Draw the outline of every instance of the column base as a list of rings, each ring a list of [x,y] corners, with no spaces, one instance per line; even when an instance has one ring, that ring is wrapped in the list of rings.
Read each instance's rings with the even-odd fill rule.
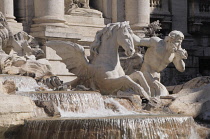
[[[54,27],[52,26],[57,27],[67,28],[68,26],[66,24],[62,23],[41,23],[39,24],[35,24],[31,25],[31,28],[34,28],[41,27],[49,26]]]
[[[134,34],[141,38],[144,38],[145,36],[145,31],[143,30],[133,30]]]
[[[147,23],[138,23],[136,24],[132,24],[130,25],[133,30],[137,30],[142,29],[149,26],[148,25]]]
[[[134,24],[132,25],[131,26],[132,31],[133,29],[134,34],[135,34],[141,38],[145,37],[145,33],[144,28],[148,26],[144,24]]]
[[[47,26],[54,26],[67,28],[69,26],[65,25],[65,21],[66,22],[64,19],[54,16],[44,16],[39,18],[35,18],[32,20],[36,23],[33,25],[32,26],[32,27]]]
[[[9,22],[17,23],[17,21],[16,21],[14,16],[9,15],[5,14],[5,17],[8,23]]]
[[[82,36],[78,34],[74,33],[70,33],[73,32],[71,28],[66,28],[59,26],[48,24],[47,23],[45,24],[43,23],[41,27],[41,24],[36,24],[31,26],[31,31],[30,35],[34,36],[33,37],[45,39],[55,38],[66,39],[73,39],[71,40],[75,39],[77,40],[81,39]]]

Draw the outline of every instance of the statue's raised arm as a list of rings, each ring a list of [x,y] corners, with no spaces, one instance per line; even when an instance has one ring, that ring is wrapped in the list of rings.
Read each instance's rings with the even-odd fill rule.
[[[133,39],[135,47],[136,46],[140,46],[151,47],[152,46],[152,42],[151,38],[141,38],[134,34],[132,34]]]

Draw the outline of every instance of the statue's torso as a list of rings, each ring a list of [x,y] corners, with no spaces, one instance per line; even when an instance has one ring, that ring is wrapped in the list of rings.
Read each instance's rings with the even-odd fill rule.
[[[166,49],[166,47],[164,41],[160,41],[158,42],[151,47],[147,49],[144,59],[143,68],[145,70],[153,72],[158,72],[158,73],[160,72],[168,66],[168,64],[172,62],[174,58],[174,53],[172,53]]]

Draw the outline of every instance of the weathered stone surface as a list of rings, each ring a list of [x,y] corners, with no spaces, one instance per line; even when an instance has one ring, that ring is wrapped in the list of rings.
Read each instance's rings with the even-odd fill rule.
[[[169,107],[173,112],[181,114],[190,115],[196,118],[196,117],[203,120],[210,120],[210,111],[209,104],[210,96],[209,92],[210,88],[210,84],[208,84],[201,87],[196,88],[192,89],[182,89],[179,93],[174,95],[176,98],[176,100],[172,102],[170,106]]]
[[[204,125],[200,124],[202,125],[196,124],[195,123],[195,128],[197,132],[197,133],[200,137],[202,139],[209,139],[210,137],[210,128],[209,130],[208,125]]]
[[[1,95],[0,100],[0,134],[2,139],[4,134],[7,130],[7,132],[11,130],[16,130],[15,126],[16,127],[17,127],[24,124],[24,120],[27,119],[31,118],[35,116],[33,110],[34,112],[35,105],[33,101],[30,98],[22,96],[12,95]]]
[[[65,18],[67,22],[67,24],[72,31],[70,32],[73,33],[81,35],[81,39],[82,41],[86,41],[93,42],[96,32],[100,30],[104,27],[106,22],[109,22],[106,19],[102,18],[92,17],[76,16],[69,15],[65,15]]]
[[[168,85],[167,90],[173,94],[175,94],[179,92],[183,89],[192,89],[196,88],[201,87],[210,83],[210,77],[208,76],[200,76],[202,77],[198,77],[191,80],[183,84],[174,86],[169,86]]]
[[[15,82],[13,81],[6,80],[3,84],[4,89],[7,94],[15,94],[15,93],[17,89]]]

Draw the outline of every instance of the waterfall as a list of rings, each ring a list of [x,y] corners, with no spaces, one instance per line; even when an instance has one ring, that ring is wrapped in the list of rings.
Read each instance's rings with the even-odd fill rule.
[[[103,99],[100,93],[94,92],[89,92],[91,93],[86,92],[62,91],[48,91],[44,92],[25,92],[17,93],[20,95],[27,96],[31,98],[32,100],[47,101],[51,101],[55,103],[62,111],[67,112],[84,112],[89,109],[100,109],[104,108],[104,104]]]
[[[117,101],[115,99],[111,98],[108,97],[104,99],[101,94],[97,92],[79,91],[48,91],[44,92],[19,92],[18,95],[27,96],[31,98],[33,100],[46,101],[50,101],[55,103],[61,115],[61,117],[97,117],[115,115],[125,115],[134,114],[137,112],[130,111],[128,110],[124,107]],[[106,109],[104,103],[112,103],[117,108],[117,112],[110,109]]]
[[[130,116],[115,116],[103,118],[88,118],[54,119],[45,119],[27,120],[24,125],[21,136],[20,134],[20,139],[50,139],[48,138],[55,139],[170,139],[176,139],[185,138],[183,139],[189,138],[193,131],[193,120],[191,117],[169,116],[149,116],[134,115]]]
[[[0,80],[3,82],[7,80],[10,81],[14,81],[15,84],[18,90],[16,91],[35,91],[39,86],[35,80],[36,79],[31,78],[31,77],[16,75],[0,75]]]

